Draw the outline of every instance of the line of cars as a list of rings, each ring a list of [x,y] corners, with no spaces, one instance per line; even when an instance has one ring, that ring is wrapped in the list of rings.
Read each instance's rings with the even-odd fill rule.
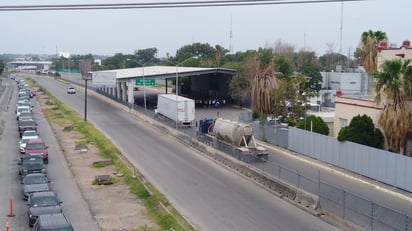
[[[23,194],[23,198],[27,203],[27,208],[28,224],[36,231],[47,230],[70,231],[74,230],[71,224],[62,212],[62,202],[58,197],[56,193],[52,191],[49,185],[50,181],[47,176],[47,168],[46,166],[49,162],[48,147],[40,136],[37,130],[37,125],[33,115],[33,106],[30,100],[33,96],[30,97],[29,92],[32,92],[24,80],[16,79],[18,86],[18,100],[16,106],[16,114],[20,140],[18,143],[20,151],[18,165],[18,171],[21,181]]]

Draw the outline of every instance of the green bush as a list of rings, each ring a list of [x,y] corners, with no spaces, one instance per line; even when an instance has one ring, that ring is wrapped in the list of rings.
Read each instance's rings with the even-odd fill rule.
[[[361,116],[359,115],[354,117],[353,117],[349,125],[349,126],[342,128],[339,133],[337,137],[338,141],[349,141],[381,149],[383,148],[384,141],[384,137],[381,131],[375,127],[372,120],[369,116],[365,115]]]
[[[299,121],[296,125],[297,128],[304,129],[310,131],[312,128],[312,132],[319,133],[324,135],[328,135],[329,133],[329,128],[326,123],[325,123],[321,117],[313,116],[315,115],[312,115],[308,116],[304,119]]]

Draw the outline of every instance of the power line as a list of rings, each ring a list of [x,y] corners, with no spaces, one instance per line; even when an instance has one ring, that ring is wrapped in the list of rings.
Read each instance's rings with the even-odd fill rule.
[[[121,3],[99,4],[60,4],[38,5],[0,5],[0,11],[46,11],[69,10],[105,10],[128,9],[144,9],[167,8],[182,8],[205,7],[216,7],[239,6],[266,5],[275,5],[308,4],[330,3],[339,2],[353,2],[368,1],[366,0],[296,0],[292,1],[284,0],[228,0],[218,1],[198,1],[176,2],[162,2],[156,3],[152,2],[144,3]]]

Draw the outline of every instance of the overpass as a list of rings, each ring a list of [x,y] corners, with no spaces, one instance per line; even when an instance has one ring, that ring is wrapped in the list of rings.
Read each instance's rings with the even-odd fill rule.
[[[52,64],[52,62],[50,61],[10,61],[12,62],[8,62],[6,65],[9,70],[32,70],[37,71],[48,70]]]

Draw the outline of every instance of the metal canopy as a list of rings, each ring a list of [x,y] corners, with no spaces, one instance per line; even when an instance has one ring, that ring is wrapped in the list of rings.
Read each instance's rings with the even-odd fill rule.
[[[233,75],[236,71],[232,69],[212,68],[188,67],[165,66],[149,66],[143,67],[122,69],[99,71],[97,72],[116,72],[116,82],[128,82],[132,79],[141,78],[143,77],[148,78],[162,79],[175,78],[176,76],[176,70],[178,73],[178,77],[191,76],[210,74],[216,73],[225,74],[229,74]]]

